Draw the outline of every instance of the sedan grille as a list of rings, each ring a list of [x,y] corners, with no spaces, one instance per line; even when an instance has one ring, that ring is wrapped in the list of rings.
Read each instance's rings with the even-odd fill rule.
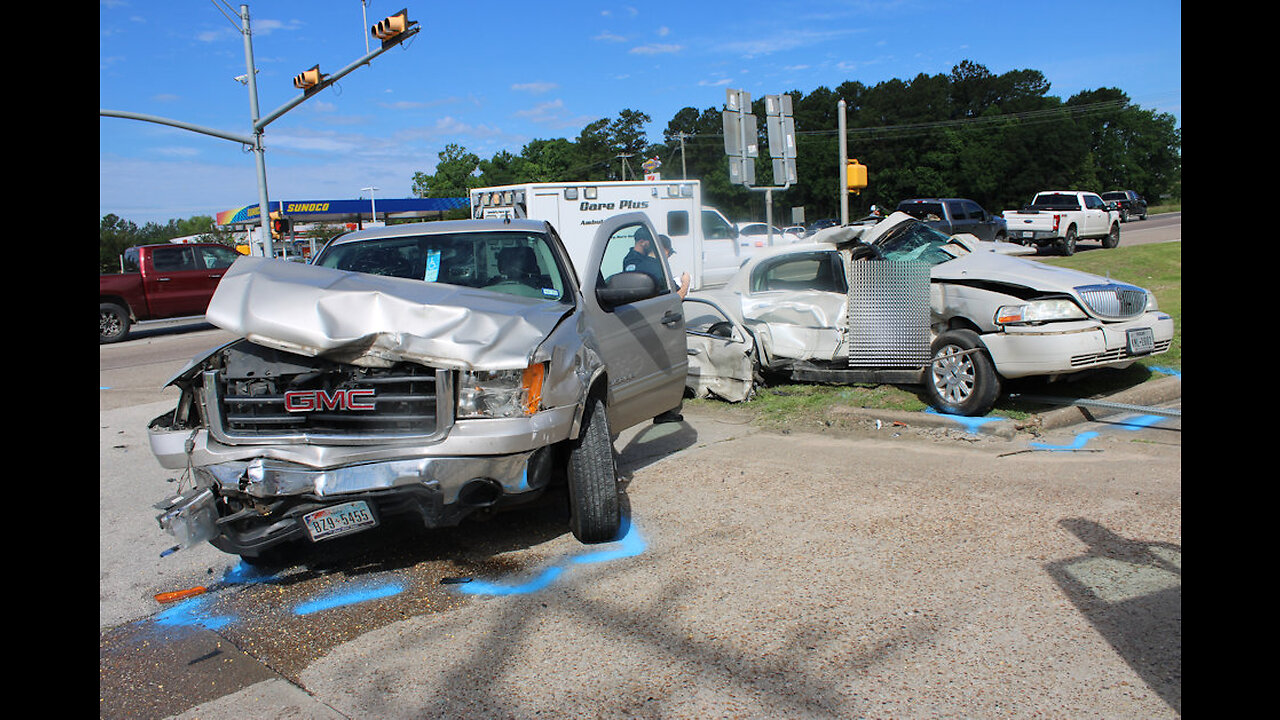
[[[1103,320],[1126,320],[1136,318],[1144,313],[1147,305],[1147,292],[1139,287],[1120,284],[1080,286],[1074,289],[1087,307],[1090,313]]]

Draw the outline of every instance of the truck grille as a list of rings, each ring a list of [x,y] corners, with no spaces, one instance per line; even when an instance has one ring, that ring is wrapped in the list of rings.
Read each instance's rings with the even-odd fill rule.
[[[1128,320],[1139,316],[1146,310],[1147,294],[1143,289],[1133,286],[1118,284],[1102,285],[1081,286],[1074,288],[1093,315],[1104,320]]]
[[[280,442],[309,442],[331,444],[361,444],[372,440],[431,439],[443,431],[440,397],[452,400],[450,373],[406,362],[387,368],[361,368],[294,356],[280,363],[269,363],[271,351],[251,350],[219,369],[205,372],[206,405],[211,415],[209,425],[216,438],[229,443]],[[254,361],[247,370],[244,356]]]

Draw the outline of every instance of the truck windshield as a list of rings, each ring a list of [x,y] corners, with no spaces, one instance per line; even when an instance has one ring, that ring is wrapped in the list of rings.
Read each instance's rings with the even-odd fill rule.
[[[963,249],[947,235],[920,223],[910,222],[875,243],[883,253],[884,259],[888,260],[924,262],[931,266],[951,260],[963,253]]]
[[[517,296],[557,300],[565,299],[567,290],[566,277],[545,235],[520,232],[471,232],[467,233],[446,233],[363,240],[329,246],[314,264],[328,268],[484,289]]]

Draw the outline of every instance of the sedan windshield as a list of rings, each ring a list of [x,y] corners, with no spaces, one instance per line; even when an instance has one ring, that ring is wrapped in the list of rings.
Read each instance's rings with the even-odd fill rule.
[[[924,262],[931,266],[951,260],[963,253],[964,249],[949,236],[919,222],[910,222],[876,242],[885,259],[891,260]]]
[[[565,298],[568,285],[565,275],[545,235],[520,232],[468,232],[372,239],[331,246],[316,260],[316,265],[342,270],[485,289],[512,295],[558,300]]]

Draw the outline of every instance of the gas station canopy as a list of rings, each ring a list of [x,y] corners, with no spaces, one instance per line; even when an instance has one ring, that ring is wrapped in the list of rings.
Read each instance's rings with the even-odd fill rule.
[[[301,222],[348,222],[361,223],[379,220],[438,217],[451,210],[469,207],[469,199],[459,198],[355,199],[347,200],[295,201],[270,201],[269,206],[271,214]],[[216,219],[217,226],[260,225],[260,205],[254,204],[218,213]]]

